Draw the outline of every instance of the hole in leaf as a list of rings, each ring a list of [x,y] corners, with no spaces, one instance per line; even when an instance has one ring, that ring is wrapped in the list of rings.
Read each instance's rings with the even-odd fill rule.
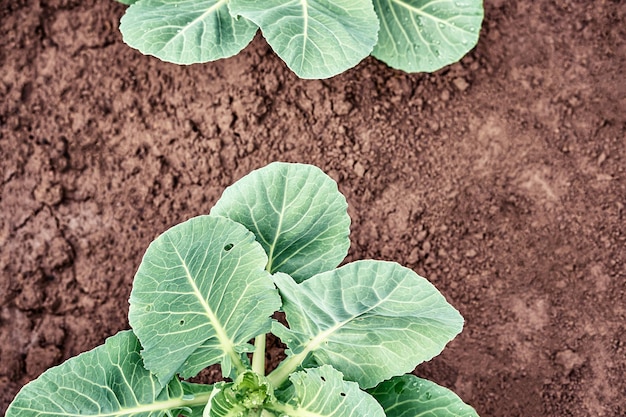
[[[345,397],[346,395],[347,394],[342,392],[341,391],[340,396]]]
[[[325,382],[326,382],[326,381],[325,377],[321,376],[321,380]]]
[[[185,324],[185,320],[180,320],[179,325],[181,325],[181,326]]]
[[[226,251],[230,251],[234,246],[232,243],[228,243],[230,244],[225,245],[223,249]]]

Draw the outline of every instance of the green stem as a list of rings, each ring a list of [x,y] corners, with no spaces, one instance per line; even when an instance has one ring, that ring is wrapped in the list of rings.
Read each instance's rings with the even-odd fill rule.
[[[309,349],[305,349],[305,350],[295,355],[291,356],[286,359],[273,371],[268,375],[268,379],[271,385],[276,388],[280,387],[288,378],[290,374],[294,372],[303,362],[310,351]]]
[[[266,335],[262,334],[255,338],[255,350],[253,354],[252,361],[252,370],[256,373],[262,376],[265,376],[265,359],[266,339]]]
[[[290,416],[301,415],[310,415],[308,414],[303,414],[307,411],[300,409],[300,412],[294,407],[290,404],[286,403],[277,402],[272,404],[270,408],[274,415],[286,415]]]
[[[198,394],[194,395],[194,399],[187,400],[186,404],[183,405],[187,406],[202,405],[209,403],[208,402],[214,394],[213,392],[215,388],[211,391],[206,393]]]
[[[197,394],[191,399],[186,399],[178,398],[157,402],[150,404],[144,404],[124,409],[124,415],[141,415],[139,414],[151,415],[160,412],[164,412],[167,410],[179,409],[185,407],[191,407],[195,406],[206,405],[213,395],[213,391],[205,393]],[[119,410],[111,412],[98,414],[101,417],[112,417],[122,415]]]
[[[276,388],[280,387],[288,378],[290,374],[296,370],[304,361],[309,353],[315,350],[336,331],[341,328],[351,320],[349,319],[336,324],[332,327],[325,330],[317,335],[309,341],[301,352],[289,357],[285,360],[273,371],[268,376],[269,382]]]

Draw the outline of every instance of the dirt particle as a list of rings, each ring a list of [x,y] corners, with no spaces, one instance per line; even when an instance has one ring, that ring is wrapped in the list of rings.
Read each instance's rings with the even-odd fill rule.
[[[55,345],[49,345],[42,347],[36,346],[29,349],[26,359],[26,367],[27,373],[30,377],[34,377],[38,376],[46,370],[59,362],[62,356],[60,351]]]
[[[363,177],[365,173],[365,168],[360,162],[356,162],[354,166],[354,170],[355,174],[359,177]]]
[[[63,328],[63,318],[56,316],[44,316],[44,317],[37,330],[39,343],[44,343],[47,345],[54,345],[61,346],[65,337],[65,332]]]
[[[53,183],[45,180],[35,188],[34,193],[35,200],[40,203],[46,204],[51,206],[59,204],[63,198],[63,189],[61,185],[57,183]]]
[[[346,99],[345,98],[343,99],[337,100],[333,102],[333,109],[335,113],[336,114],[341,116],[349,114],[353,107],[352,103]]]
[[[414,264],[418,262],[419,260],[419,249],[418,247],[414,247],[411,251],[409,255],[406,259],[407,263],[412,264]]]
[[[454,87],[455,86],[460,92],[464,92],[469,86],[469,83],[462,77],[458,77],[453,80]]]
[[[555,362],[562,367],[567,374],[571,372],[575,368],[579,367],[584,363],[584,359],[579,355],[570,349],[566,349],[557,353],[555,358]]]
[[[424,241],[428,235],[428,230],[421,230],[416,236],[417,241],[420,242]]]
[[[22,310],[34,310],[40,308],[44,298],[44,295],[41,286],[42,275],[41,271],[25,273],[20,279],[24,284],[15,300],[15,305]]]
[[[57,236],[49,243],[46,258],[44,262],[45,267],[50,270],[68,265],[72,259],[72,249],[70,244],[64,238]]]

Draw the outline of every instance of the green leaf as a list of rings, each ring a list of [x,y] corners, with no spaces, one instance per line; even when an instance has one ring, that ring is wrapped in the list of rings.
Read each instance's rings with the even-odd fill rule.
[[[336,183],[318,168],[310,165],[282,163],[274,163],[250,173],[225,190],[222,196],[211,211],[211,215],[224,216],[244,225],[254,233],[268,255],[267,269],[272,273],[279,271],[289,274],[298,282],[302,281],[315,274],[333,269],[345,258],[350,244],[349,237],[350,218],[347,213],[347,204],[343,195],[338,191]]]
[[[139,351],[141,347],[135,335],[128,330],[107,339],[105,344],[71,359],[56,367],[50,369],[22,389],[7,410],[6,417],[64,417],[94,416],[111,417],[123,416],[144,417],[159,417],[170,411],[189,413],[204,407],[210,395],[211,386],[185,394],[180,382],[175,378],[164,388],[148,370],[144,369]]]
[[[256,23],[261,29],[265,38],[274,50],[286,63],[289,68],[302,78],[329,78],[352,67],[370,54],[376,42],[379,23],[370,0],[230,0],[231,13],[240,15]]]
[[[214,388],[219,387],[220,383],[209,385],[192,383],[185,381],[181,381],[181,384],[183,391],[184,398],[195,398],[200,396],[204,399],[206,398],[210,399],[214,394]],[[181,411],[181,414],[188,417],[202,417],[208,400],[206,400],[198,406],[191,407],[187,407]]]
[[[221,362],[223,374],[229,375],[231,366],[240,371],[245,368],[241,353],[252,349],[247,341],[270,330],[270,315],[280,307],[280,300],[269,274],[264,270],[267,260],[264,250],[255,240],[254,235],[242,226],[226,218],[206,216],[200,216],[175,226],[164,233],[151,243],[136,274],[130,299],[129,321],[144,348],[142,352],[146,368],[156,374],[162,383],[167,383],[178,371],[184,378],[193,376],[206,366]]]
[[[126,5],[130,5],[135,3],[139,0],[115,0],[118,2]]]
[[[410,375],[403,375],[384,382],[369,391],[383,407],[387,417],[479,417],[473,408],[466,404],[453,392],[430,381]]]
[[[441,352],[446,344],[461,331],[463,320],[461,316],[429,282],[412,271],[395,263],[369,260],[351,263],[335,270],[317,275],[297,285],[288,275],[278,274],[273,277],[283,299],[283,308],[290,328],[275,322],[272,332],[282,339],[290,349],[288,358],[268,377],[276,387],[286,379],[288,373],[310,356],[305,366],[312,364],[329,364],[342,372],[347,380],[356,381],[362,388],[370,388],[391,377],[412,371],[419,363],[429,360]]]
[[[381,21],[381,28],[378,42],[371,54],[394,68],[410,72],[433,72],[460,59],[477,44],[483,16],[482,0],[373,0],[375,9]]]
[[[120,28],[125,43],[145,54],[156,56],[162,60],[179,64],[189,64],[207,62],[236,55],[253,39],[258,27],[251,22],[242,18],[236,19],[231,16],[228,9],[228,0],[139,0],[128,8],[120,23]]]
[[[360,390],[357,383],[344,381],[341,373],[330,366],[323,366],[319,368],[309,369],[295,373],[290,376],[291,385],[285,390],[276,394],[277,398],[284,402],[271,405],[267,408],[276,411],[281,415],[287,415],[291,417],[349,417],[354,416],[385,417],[383,410],[374,398],[365,392]]]
[[[209,408],[204,413],[204,417],[242,417],[246,410],[241,403],[238,403],[232,392],[233,383],[220,383],[217,393],[211,400],[210,406],[206,406]]]

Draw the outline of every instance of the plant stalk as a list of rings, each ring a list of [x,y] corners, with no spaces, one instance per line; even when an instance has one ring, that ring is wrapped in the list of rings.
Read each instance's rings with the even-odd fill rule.
[[[272,386],[276,388],[280,387],[288,378],[290,374],[294,372],[298,368],[306,358],[310,350],[305,349],[305,350],[295,355],[291,356],[286,359],[273,371],[268,375],[268,379]]]
[[[252,361],[252,370],[256,373],[262,376],[265,376],[265,362],[266,340],[266,334],[261,334],[263,335],[258,335],[255,339],[255,350],[253,354]],[[275,244],[273,244],[270,250],[270,253],[267,265],[266,266],[266,271],[271,274],[271,270],[272,256]],[[275,240],[278,238],[276,236]]]
[[[336,324],[332,327],[325,330],[309,341],[301,352],[287,358],[273,371],[268,376],[269,382],[276,388],[280,387],[288,378],[290,374],[296,370],[305,360],[309,354],[311,352],[318,348],[323,342],[327,340],[329,336],[349,322],[349,320],[347,320]]]
[[[252,370],[256,373],[262,376],[265,376],[265,361],[266,339],[266,335],[262,334],[255,338],[255,350],[253,354],[252,361]]]

